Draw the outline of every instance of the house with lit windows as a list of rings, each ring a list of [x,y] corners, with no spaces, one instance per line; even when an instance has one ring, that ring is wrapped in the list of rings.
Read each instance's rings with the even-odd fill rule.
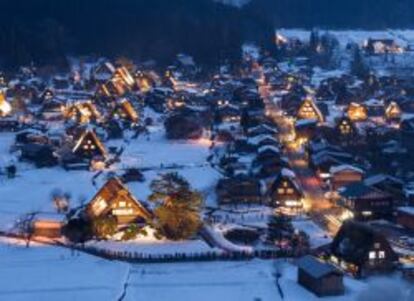
[[[402,111],[399,105],[395,102],[390,102],[385,111],[385,115],[387,120],[392,121],[398,121],[400,120],[402,115]]]
[[[365,121],[368,117],[368,113],[367,108],[365,105],[353,102],[351,103],[350,103],[347,109],[347,115],[351,121],[358,122]]]
[[[282,208],[287,209],[293,211],[300,211],[303,207],[303,194],[295,175],[290,169],[283,168],[279,174],[274,181],[269,191],[270,202],[271,206],[278,208]]]
[[[126,186],[122,183],[120,179],[114,177],[108,180],[95,195],[87,206],[85,212],[87,217],[91,220],[102,217],[109,216],[114,216],[116,219],[119,226],[120,226],[132,223],[145,223],[152,218],[151,212],[139,201],[133,196]]]
[[[12,109],[11,105],[10,104],[6,99],[6,95],[5,97],[4,93],[0,92],[0,117],[4,117],[9,115],[11,113]]]
[[[353,221],[346,221],[341,227],[334,239],[331,245],[331,258],[333,262],[357,276],[362,277],[375,273],[392,271],[398,263],[398,256],[394,251],[385,237],[380,233],[367,224]]]
[[[87,159],[91,159],[96,156],[105,157],[107,153],[105,148],[103,144],[94,131],[87,129],[81,135],[77,140],[72,150],[72,153],[79,157]]]
[[[319,121],[317,122],[322,122],[324,121],[324,117],[320,110],[315,103],[312,98],[306,97],[303,101],[300,106],[297,112],[297,118],[300,119],[313,119]]]
[[[357,129],[353,121],[348,117],[344,116],[337,121],[336,126],[336,132],[340,137],[345,138],[352,138],[356,136],[357,134]]]
[[[96,106],[92,101],[88,100],[80,100],[75,102],[68,104],[65,110],[65,115],[66,119],[74,121],[81,124],[96,121],[101,117],[101,115]]]
[[[125,98],[124,98],[117,102],[117,103],[112,113],[112,116],[118,119],[134,124],[138,123],[139,119],[139,115],[138,113],[129,100]]]

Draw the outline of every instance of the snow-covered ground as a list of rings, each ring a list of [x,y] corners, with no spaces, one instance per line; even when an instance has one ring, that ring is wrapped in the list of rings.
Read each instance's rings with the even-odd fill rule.
[[[410,301],[414,291],[396,275],[388,279],[376,278],[370,278],[365,281],[359,281],[349,278],[345,278],[345,284],[346,292],[344,296],[336,297],[331,297],[320,299],[299,285],[296,280],[297,274],[297,269],[293,264],[281,261],[277,266],[282,275],[280,285],[284,295],[284,300],[279,294],[274,278],[275,266],[273,261],[252,260],[247,262],[219,262],[145,265],[133,266],[125,300],[129,301],[136,300],[147,300],[156,301],[161,300],[202,301],[206,300],[249,301],[259,300],[264,301],[275,301],[279,300],[296,301],[314,301],[318,300],[339,301],[370,300],[368,295],[372,287],[383,288],[383,295],[391,294],[396,296],[395,301]],[[364,296],[368,298],[359,299]],[[397,297],[401,293],[402,297]]]
[[[111,141],[105,146],[124,146],[125,150],[121,158],[121,162],[113,170],[120,174],[120,169],[130,167],[149,168],[144,174],[146,181],[142,183],[129,183],[128,187],[137,198],[145,202],[150,192],[149,186],[152,180],[164,172],[176,171],[188,180],[194,188],[202,192],[206,199],[207,205],[214,205],[215,200],[214,193],[214,186],[221,175],[207,164],[206,159],[209,154],[209,144],[204,140],[192,142],[172,142],[165,139],[163,127],[154,127],[149,137],[143,136],[128,142],[120,140]],[[106,173],[97,178],[94,185],[92,179],[95,173],[88,171],[66,171],[60,167],[36,169],[33,165],[18,162],[17,178],[10,179],[0,176],[0,230],[9,229],[19,217],[30,212],[54,212],[54,208],[51,199],[51,192],[56,188],[71,194],[71,207],[77,206],[82,198],[89,202],[97,191],[106,180]],[[10,161],[9,150],[14,141],[14,134],[6,133],[0,133],[0,149],[1,167]]]
[[[258,300],[265,301],[282,300],[275,284],[274,273],[276,267],[281,273],[280,285],[284,295],[284,300],[293,301],[314,301],[318,300],[335,301],[380,300],[374,293],[378,292],[381,296],[393,296],[394,301],[411,301],[414,293],[413,286],[406,283],[396,274],[386,279],[375,277],[360,281],[345,277],[346,292],[344,296],[320,299],[296,283],[297,268],[291,263],[281,260],[275,265],[274,261],[257,260],[238,262],[210,262],[155,264],[127,264],[114,261],[107,261],[96,257],[77,253],[73,254],[67,249],[34,244],[27,248],[13,240],[1,240],[0,245],[0,300],[16,301],[65,300],[75,301],[88,300],[110,301],[119,300],[129,301],[142,300],[156,301],[161,300],[201,301],[205,300],[248,301]],[[124,299],[119,299],[124,293]]]
[[[34,301],[49,300],[70,301],[93,300],[116,300],[122,292],[122,285],[130,266],[122,263],[108,261],[80,253],[72,254],[68,249],[32,244],[29,249],[13,240],[0,240],[0,300],[17,301]]]
[[[332,240],[329,234],[322,229],[311,220],[309,219],[297,219],[292,222],[292,223],[295,229],[305,232],[309,237],[310,245],[311,243],[311,248],[317,248],[321,246],[329,244]]]

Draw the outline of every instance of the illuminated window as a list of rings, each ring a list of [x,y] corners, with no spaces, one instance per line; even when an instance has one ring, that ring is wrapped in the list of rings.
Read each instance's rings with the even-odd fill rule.
[[[279,194],[284,194],[285,193],[285,189],[281,188],[279,188],[278,191]]]
[[[102,197],[98,197],[98,199],[94,202],[92,206],[93,212],[97,215],[98,215],[104,211],[107,207],[108,205],[106,201]]]
[[[379,251],[378,256],[379,259],[385,259],[386,255],[385,257],[385,251]]]
[[[288,194],[293,194],[293,192],[294,192],[292,188],[288,188],[287,191]]]
[[[119,207],[126,207],[126,202],[124,201],[120,201],[119,203]]]
[[[379,249],[380,247],[380,243],[375,243],[374,246],[375,249]]]
[[[372,260],[376,259],[376,252],[374,251],[370,251],[369,254],[369,259]]]

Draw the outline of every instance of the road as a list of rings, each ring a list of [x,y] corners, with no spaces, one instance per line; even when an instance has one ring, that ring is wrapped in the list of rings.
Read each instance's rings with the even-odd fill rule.
[[[271,118],[278,127],[279,131],[279,140],[284,144],[289,162],[291,167],[296,174],[301,185],[305,196],[305,208],[316,223],[321,226],[333,236],[337,233],[341,225],[335,214],[337,210],[333,206],[331,202],[325,198],[321,180],[315,173],[313,169],[309,167],[306,155],[302,148],[293,141],[295,136],[295,131],[293,118],[284,114],[275,101],[268,85],[262,80],[259,86],[259,92],[265,102],[267,116]]]

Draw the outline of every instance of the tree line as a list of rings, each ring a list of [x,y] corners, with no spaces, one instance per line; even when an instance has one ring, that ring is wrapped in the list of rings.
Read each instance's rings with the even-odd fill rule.
[[[414,2],[407,0],[392,1],[388,0],[341,1],[335,0],[254,0],[240,9],[218,3],[212,0],[117,0],[71,0],[66,1],[44,0],[2,0],[0,4],[0,63],[3,68],[14,68],[21,65],[33,63],[42,66],[52,65],[64,68],[67,64],[66,58],[67,54],[105,56],[109,57],[126,56],[139,60],[154,59],[161,65],[170,64],[177,53],[183,52],[192,55],[199,64],[208,66],[228,60],[236,63],[240,58],[240,47],[244,41],[253,41],[270,48],[275,27],[292,27],[311,28],[316,27],[343,28],[368,28],[409,27],[413,25],[414,17]]]

